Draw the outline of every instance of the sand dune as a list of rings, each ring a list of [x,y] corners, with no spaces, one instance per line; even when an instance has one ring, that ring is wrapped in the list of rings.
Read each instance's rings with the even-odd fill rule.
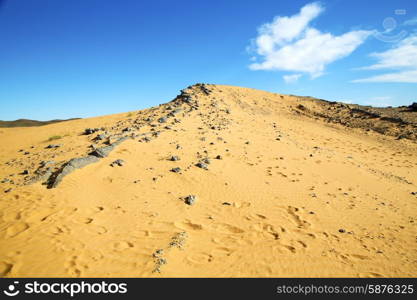
[[[141,111],[65,122],[34,128],[0,128],[0,193],[0,274],[5,277],[190,277],[366,277],[417,276],[417,171],[416,112],[402,112],[405,117],[383,117],[381,111],[367,114],[366,109],[337,103],[329,103],[309,98],[276,94],[251,89],[218,85],[193,85],[169,103]],[[85,157],[89,162],[85,166],[67,163],[72,159]]]

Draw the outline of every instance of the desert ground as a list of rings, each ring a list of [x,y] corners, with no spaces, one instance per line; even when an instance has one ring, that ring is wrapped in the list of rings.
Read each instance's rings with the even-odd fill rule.
[[[416,277],[417,270],[417,113],[406,107],[380,109],[223,85],[197,84],[184,89],[174,100],[149,109],[93,118],[73,120],[37,127],[0,128],[0,275],[4,277]]]

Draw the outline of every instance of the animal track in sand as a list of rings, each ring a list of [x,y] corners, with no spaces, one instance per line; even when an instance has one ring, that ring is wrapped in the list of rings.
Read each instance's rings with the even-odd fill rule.
[[[0,262],[0,277],[4,277],[8,275],[11,271],[13,267],[13,264],[5,262]]]
[[[237,234],[244,233],[244,229],[243,231],[241,228],[234,226],[230,224],[224,223],[215,223],[210,226],[211,228],[212,229],[217,232],[227,234]]]
[[[378,278],[387,277],[383,275],[375,272],[366,272],[364,273],[360,273],[359,272],[358,277],[363,278]]]
[[[251,225],[250,228],[252,230],[260,233],[263,237],[267,237],[269,239],[277,240],[280,238],[280,234],[275,230],[273,225],[269,224],[258,223],[258,224]]]
[[[203,225],[199,224],[193,223],[189,220],[184,221],[186,222],[174,222],[174,226],[180,229],[185,230],[201,230],[203,229]]]
[[[211,253],[214,257],[218,256],[222,257],[226,256],[230,256],[234,251],[234,250],[227,247],[217,247],[211,251]]]
[[[77,256],[73,256],[66,264],[67,273],[71,276],[74,277],[80,277],[82,274],[81,268],[77,266],[77,261],[78,257]]]
[[[116,242],[114,245],[114,249],[118,251],[122,251],[127,249],[135,247],[134,246],[134,244],[130,242],[124,241],[119,241],[121,242]]]
[[[34,222],[37,223],[46,221],[48,218],[50,216],[54,214],[54,210],[50,208],[46,208],[44,209],[37,209],[25,218],[26,221],[30,223]]]
[[[18,222],[8,227],[6,231],[6,236],[10,238],[14,237],[29,229],[30,226],[26,223],[22,222]]]
[[[21,219],[21,212],[10,212],[12,213],[4,214],[2,217],[3,221],[7,222],[16,221]]]
[[[300,217],[298,214],[300,210],[299,208],[291,206],[288,206],[287,209],[288,214],[290,215],[297,225],[298,229],[299,228],[305,229],[310,227],[311,225],[310,223]]]
[[[197,265],[204,264],[212,261],[213,259],[213,255],[206,253],[202,252],[200,253],[196,253],[188,255],[185,259],[189,262]]]
[[[220,246],[233,247],[238,247],[252,245],[255,243],[252,240],[241,238],[234,236],[232,236],[228,235],[230,236],[227,236],[215,237],[210,240],[215,244]]]

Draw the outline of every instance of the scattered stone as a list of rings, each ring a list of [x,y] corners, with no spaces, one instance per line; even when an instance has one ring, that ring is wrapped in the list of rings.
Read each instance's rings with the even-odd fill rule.
[[[161,123],[165,123],[167,121],[167,117],[162,117],[158,119],[158,122]]]
[[[344,229],[339,229],[340,234],[341,233],[345,233],[347,231]]]
[[[170,248],[175,247],[181,249],[182,249],[185,243],[188,236],[188,234],[184,231],[177,234],[174,237],[173,236],[169,245]]]
[[[109,165],[112,167],[119,166],[123,166],[125,162],[121,159],[118,159],[114,161]]]
[[[231,203],[227,202],[223,202],[222,205],[232,206],[231,205]]]
[[[417,192],[411,192],[412,195],[417,195]]]
[[[306,107],[304,105],[300,104],[298,106],[297,104],[297,109],[302,110],[302,111],[306,110]]]
[[[168,116],[171,116],[172,117],[178,114],[183,110],[179,108],[177,109],[176,109],[168,114]]]
[[[53,149],[58,148],[62,145],[58,144],[51,144],[47,146],[46,145],[46,149]]]
[[[40,167],[43,168],[49,165],[52,165],[56,162],[52,161],[41,161],[40,163]]]
[[[84,134],[87,135],[89,135],[94,133],[100,130],[98,129],[100,128],[87,128],[84,130]]]
[[[185,197],[184,200],[187,205],[192,205],[194,204],[196,200],[196,196],[194,195],[189,195]]]
[[[177,173],[181,172],[181,169],[178,167],[174,167],[176,168],[172,168],[171,171],[172,172]]]
[[[157,250],[153,253],[153,257],[157,258],[163,256],[164,252],[164,251],[163,249],[159,249]]]
[[[198,167],[202,169],[208,170],[208,168],[207,164],[202,162],[199,162],[195,165]]]
[[[181,159],[177,156],[171,156],[169,160],[172,161],[178,161]]]
[[[210,162],[209,158],[205,158],[201,161],[206,164],[210,164]]]
[[[215,159],[222,160],[222,156],[221,155],[217,155],[215,158]]]
[[[5,183],[10,182],[10,179],[6,178],[4,178],[0,183]]]
[[[97,141],[98,140],[105,140],[107,138],[107,134],[106,134],[102,133],[104,134],[99,134],[93,139]]]
[[[27,151],[23,153],[25,154],[23,155],[27,155],[31,153]]]
[[[28,170],[24,170],[21,174],[22,175],[28,175],[29,173],[29,171]]]
[[[4,193],[8,193],[12,191],[12,188],[9,188],[5,190]]]

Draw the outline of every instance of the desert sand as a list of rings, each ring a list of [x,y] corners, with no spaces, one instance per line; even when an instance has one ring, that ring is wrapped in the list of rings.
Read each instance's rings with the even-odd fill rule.
[[[417,163],[416,124],[370,114],[345,104],[324,102],[313,98],[284,95],[245,88],[220,85],[198,85],[190,86],[171,102],[145,110],[26,128],[0,128],[0,274],[4,277],[417,277]],[[80,168],[76,166],[57,180],[72,158],[91,158],[91,163]],[[114,144],[112,148],[98,159],[96,149]],[[417,112],[406,112],[404,118],[416,117]]]

